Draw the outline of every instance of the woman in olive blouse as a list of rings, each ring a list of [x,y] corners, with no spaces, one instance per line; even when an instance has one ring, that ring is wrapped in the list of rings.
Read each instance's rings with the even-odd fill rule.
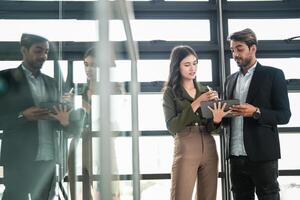
[[[198,59],[197,55],[191,47],[187,46],[177,46],[172,50],[170,58],[171,60],[169,77],[164,90],[163,103],[166,124],[170,133],[174,134],[174,142],[175,146],[171,177],[171,200],[191,200],[194,186],[197,179],[197,200],[215,200],[217,190],[218,158],[215,141],[211,133],[217,133],[219,130],[219,125],[223,117],[231,111],[224,112],[225,105],[216,105],[211,110],[213,113],[213,119],[206,119],[202,117],[200,108],[201,102],[211,100],[218,98],[216,91],[209,91],[205,86],[196,83],[196,75]]]

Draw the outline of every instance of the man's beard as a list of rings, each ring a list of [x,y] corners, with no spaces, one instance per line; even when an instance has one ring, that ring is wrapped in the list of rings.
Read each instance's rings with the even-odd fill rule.
[[[240,59],[241,62],[239,64],[237,61],[237,65],[241,68],[239,69],[247,68],[251,62],[251,59],[250,58],[246,58],[243,60]]]
[[[44,63],[45,62],[40,62],[32,64],[33,68],[35,69],[39,69],[39,71],[42,67]]]

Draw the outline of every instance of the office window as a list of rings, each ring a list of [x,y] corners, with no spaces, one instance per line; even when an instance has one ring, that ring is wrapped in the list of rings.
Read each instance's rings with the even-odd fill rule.
[[[165,200],[170,199],[170,195],[171,181],[169,180],[141,180],[141,200]],[[215,199],[222,199],[221,186],[221,181],[222,180],[218,179],[218,184],[217,189],[218,187],[217,194],[217,198]],[[194,191],[193,198],[195,195],[195,189],[194,187]]]
[[[263,65],[265,65],[275,67],[280,69],[284,72],[286,80],[287,79],[300,79],[300,58],[258,58],[258,62]],[[239,70],[239,68],[236,63],[233,59],[230,59],[230,69],[231,73],[233,73]]]
[[[300,35],[300,26],[299,28],[300,19],[295,18],[297,19],[289,18],[291,19],[229,19],[228,22],[228,28],[229,34],[246,28],[250,28],[256,33],[258,40],[281,40]],[[279,28],[280,26],[280,30],[279,32]]]
[[[285,169],[283,170],[290,169],[300,169],[300,161],[299,159],[295,159],[295,158],[299,157],[298,152],[300,152],[300,148],[299,144],[300,138],[300,134],[298,133],[282,133],[281,135],[280,133],[281,152],[281,158],[279,161],[279,169]]]
[[[276,1],[284,1],[282,0],[228,0],[226,1],[233,2],[261,2]]]
[[[44,64],[41,70],[42,72],[43,73],[51,77],[54,77],[54,61],[48,60],[44,63]],[[10,69],[13,68],[17,68],[22,62],[23,61],[0,61],[0,70]],[[67,77],[67,61],[59,61],[60,69],[63,75],[64,79]]]
[[[284,125],[279,125],[279,127],[300,127],[300,120],[299,122],[300,114],[299,112],[300,108],[300,104],[299,106],[300,98],[300,93],[293,93],[291,92],[288,94],[289,96],[290,107],[292,115],[288,124]]]
[[[169,66],[170,60],[138,60],[137,63],[138,77],[138,81],[140,82],[163,81],[167,81],[169,73]],[[115,66],[110,68],[110,80],[113,82],[125,82],[131,80],[131,60],[115,60]],[[210,59],[198,59],[197,81],[204,82],[212,82],[212,63]],[[83,61],[73,61],[73,81],[76,83],[86,83],[86,78]]]
[[[172,41],[210,41],[210,20],[173,20],[132,20],[131,23],[132,31],[134,40],[139,41],[161,40]]]
[[[115,137],[117,138],[112,138],[112,165],[115,167],[112,167],[112,173],[114,174],[118,174],[122,175],[127,174],[132,174],[132,141],[131,137]],[[95,174],[99,174],[100,170],[100,159],[99,161],[100,156],[100,152],[99,148],[100,146],[99,142],[99,138],[92,138],[93,154],[93,173]]]
[[[298,176],[280,176],[278,179],[280,186],[280,198],[283,200],[296,200],[298,195],[299,198],[300,194],[300,177]]]

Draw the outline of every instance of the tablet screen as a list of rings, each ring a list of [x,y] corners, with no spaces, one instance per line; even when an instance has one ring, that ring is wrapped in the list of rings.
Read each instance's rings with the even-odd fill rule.
[[[209,110],[208,106],[212,108],[214,107],[214,103],[218,104],[220,101],[223,106],[223,103],[227,103],[227,104],[224,110],[227,111],[228,111],[229,107],[233,105],[239,104],[241,102],[237,99],[231,99],[229,100],[225,100],[209,101],[201,102],[201,111],[202,115],[204,118],[208,118],[208,119],[213,117],[212,114],[213,113]],[[229,114],[224,117],[231,117],[233,116]]]

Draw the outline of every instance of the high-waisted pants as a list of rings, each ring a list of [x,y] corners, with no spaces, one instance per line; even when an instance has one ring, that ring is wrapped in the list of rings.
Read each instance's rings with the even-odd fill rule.
[[[212,135],[209,134],[203,126],[188,126],[182,131],[176,134],[174,142],[175,143],[174,154],[171,177],[171,200],[191,200],[195,183],[197,179],[196,200],[216,200],[218,170],[218,158],[215,141]]]

